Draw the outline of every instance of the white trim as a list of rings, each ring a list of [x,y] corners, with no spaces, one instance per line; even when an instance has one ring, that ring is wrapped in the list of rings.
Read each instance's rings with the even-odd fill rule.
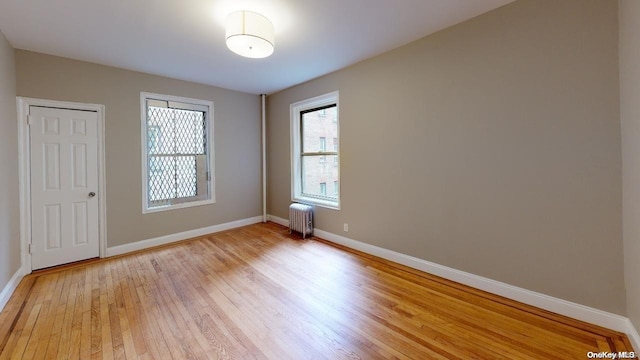
[[[107,256],[109,257],[124,254],[157,246],[168,244],[201,236],[214,233],[263,222],[263,216],[256,216],[254,217],[225,223],[197,229],[190,230],[182,232],[139,241],[127,244],[107,248]]]
[[[272,215],[268,215],[268,220],[283,226],[289,227],[289,220]]]
[[[23,268],[28,269],[28,273],[32,271],[31,258],[28,249],[31,239],[31,226],[30,159],[29,125],[28,120],[30,106],[36,106],[91,111],[97,112],[98,122],[98,189],[99,253],[100,258],[106,257],[107,230],[106,221],[106,190],[105,149],[105,109],[104,105],[51,100],[23,97],[17,97],[18,123],[18,141],[19,175],[20,219],[21,262]]]
[[[627,334],[631,338],[635,337],[634,349],[640,349],[637,333],[633,334],[630,329],[634,328],[626,317],[532,291],[466,272],[458,270],[404,254],[327,232],[316,228],[313,234],[320,238],[372,255],[444,278],[453,281],[498,295],[549,311],[597,325]],[[269,220],[284,226],[288,226],[290,221],[273,215],[269,215]]]
[[[340,196],[339,194],[337,200],[325,199],[306,196],[302,193],[302,184],[301,173],[302,169],[301,158],[301,141],[300,136],[301,132],[300,113],[306,110],[328,105],[336,104],[337,109],[336,120],[338,144],[340,141],[340,127],[339,114],[340,110],[339,99],[339,91],[332,92],[294,103],[290,105],[290,128],[291,150],[291,201],[311,205],[315,205],[336,210],[340,210]],[[340,146],[338,146],[338,176],[338,180],[340,183]]]
[[[14,292],[17,287],[23,278],[28,272],[22,265],[14,274],[5,286],[0,293],[0,312],[2,311],[10,299]]]
[[[640,350],[640,335],[637,330],[629,319],[626,319],[627,327],[627,331],[625,331],[636,353],[636,357]]]
[[[376,256],[432,274],[450,280],[530,305],[560,314],[622,332],[626,331],[625,317],[532,291],[466,272],[386,249],[330,233],[316,228],[314,234],[324,239]]]
[[[145,214],[212,204],[216,203],[215,188],[215,157],[214,134],[214,104],[212,101],[146,92],[140,92],[141,149],[142,197],[142,213]],[[148,176],[147,159],[148,155],[147,150],[147,100],[155,100],[167,102],[167,106],[183,108],[188,108],[197,111],[204,111],[206,115],[207,127],[207,151],[209,171],[208,190],[209,198],[204,200],[198,200],[158,207],[149,208],[147,199],[148,197]]]

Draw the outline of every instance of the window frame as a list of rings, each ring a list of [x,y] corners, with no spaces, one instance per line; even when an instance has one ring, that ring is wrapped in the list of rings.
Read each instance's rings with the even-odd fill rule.
[[[318,196],[312,196],[302,192],[303,185],[302,162],[303,155],[302,148],[302,128],[301,115],[311,110],[335,105],[336,109],[336,114],[335,123],[338,145],[340,140],[339,113],[340,112],[339,95],[338,91],[332,92],[294,103],[290,105],[291,167],[291,201],[313,205],[336,210],[340,210],[341,202],[341,195],[338,193],[336,199]],[[337,178],[339,182],[341,174],[339,163],[340,152],[338,149],[335,154],[338,164],[336,164],[338,173]]]
[[[142,204],[142,213],[145,214],[179,209],[212,204],[216,203],[215,188],[215,156],[214,133],[214,103],[211,101],[168,95],[145,92],[140,92],[141,140]],[[207,130],[206,135],[206,145],[207,163],[209,171],[207,185],[209,195],[207,199],[187,201],[179,201],[173,204],[163,206],[149,207],[149,190],[148,186],[149,176],[148,132],[147,111],[149,101],[167,102],[168,107],[189,110],[203,111],[205,115],[206,126]]]

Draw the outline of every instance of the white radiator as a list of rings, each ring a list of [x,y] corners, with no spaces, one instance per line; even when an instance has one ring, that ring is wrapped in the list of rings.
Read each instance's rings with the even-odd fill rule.
[[[290,232],[293,231],[300,232],[303,236],[303,240],[307,235],[311,235],[313,232],[313,208],[310,206],[302,204],[295,203],[290,205],[289,212],[289,222]]]

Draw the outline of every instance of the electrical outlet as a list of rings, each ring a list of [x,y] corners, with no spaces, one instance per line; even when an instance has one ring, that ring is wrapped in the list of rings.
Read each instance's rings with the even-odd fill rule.
[[[348,232],[349,231],[349,227],[348,223],[344,223],[344,232]]]

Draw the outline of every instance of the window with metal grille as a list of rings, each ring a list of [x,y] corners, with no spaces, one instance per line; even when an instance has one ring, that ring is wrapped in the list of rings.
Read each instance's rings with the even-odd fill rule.
[[[189,99],[157,94],[141,93],[143,164],[143,213],[215,203],[213,180],[212,132],[213,124],[212,115],[213,103],[208,101]]]

